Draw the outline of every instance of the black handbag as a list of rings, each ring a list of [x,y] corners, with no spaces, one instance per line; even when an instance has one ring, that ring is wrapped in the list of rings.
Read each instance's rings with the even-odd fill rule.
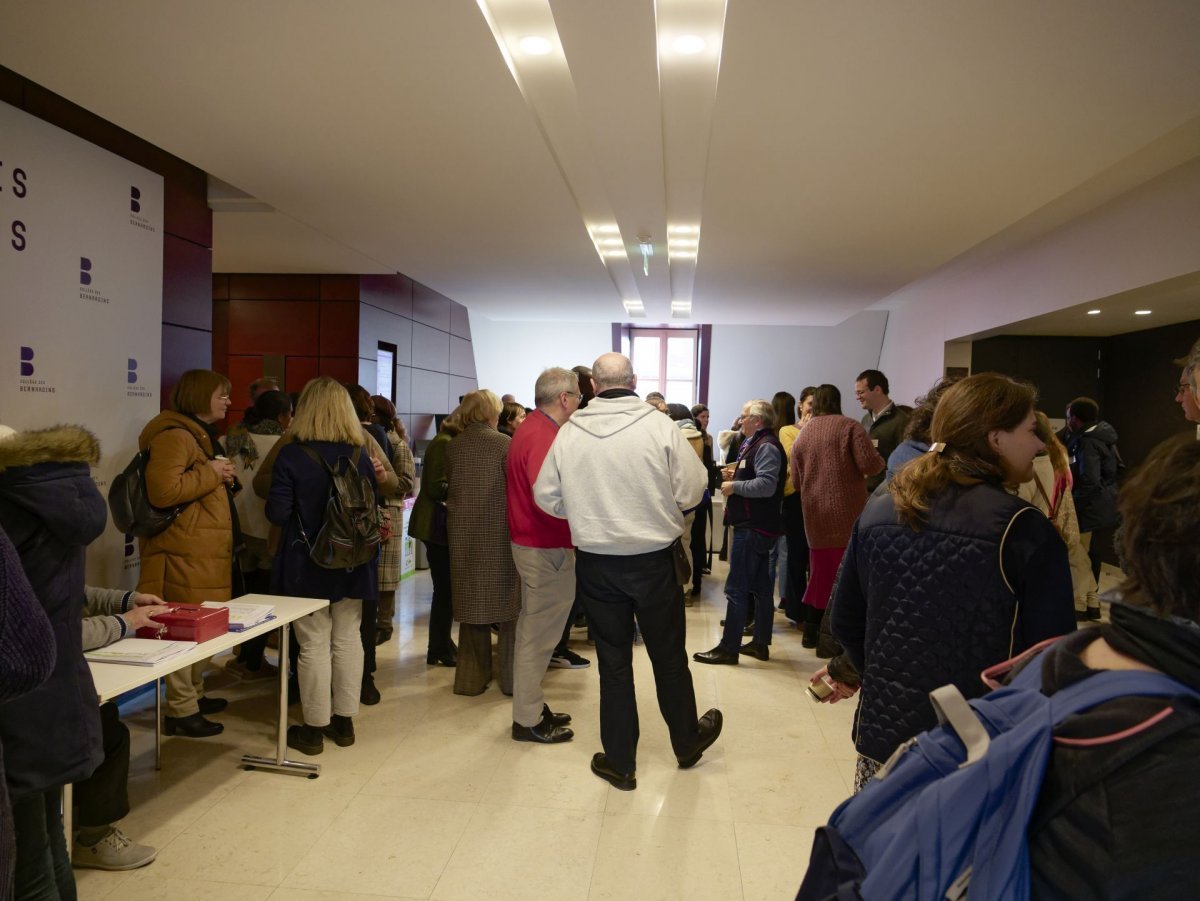
[[[162,533],[169,527],[188,504],[183,504],[169,508],[156,507],[148,501],[145,482],[145,468],[150,456],[149,449],[137,453],[124,470],[113,479],[108,495],[108,502],[114,524],[123,532],[141,538],[149,538]]]

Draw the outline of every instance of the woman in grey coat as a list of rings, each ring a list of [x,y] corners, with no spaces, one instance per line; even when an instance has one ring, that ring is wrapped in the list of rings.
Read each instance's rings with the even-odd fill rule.
[[[492,677],[491,625],[499,624],[499,679],[502,693],[512,695],[515,624],[520,610],[520,582],[513,560],[506,514],[505,463],[511,439],[496,430],[503,403],[493,392],[484,390],[467,393],[458,411],[463,431],[451,441],[448,450],[448,524],[454,618],[461,624],[454,693],[474,696],[485,691]]]

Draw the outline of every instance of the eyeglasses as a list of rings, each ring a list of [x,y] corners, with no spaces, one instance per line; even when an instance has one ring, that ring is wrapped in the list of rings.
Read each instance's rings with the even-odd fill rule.
[[[217,399],[229,402],[231,399],[230,395],[225,394],[223,395],[218,395]]]

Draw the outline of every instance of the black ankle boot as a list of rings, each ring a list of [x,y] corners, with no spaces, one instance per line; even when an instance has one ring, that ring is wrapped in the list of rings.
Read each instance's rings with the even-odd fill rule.
[[[329,725],[322,727],[321,732],[326,736],[330,738],[340,747],[347,747],[355,743],[355,733],[352,718],[334,714]]]
[[[223,731],[224,725],[206,719],[201,713],[198,712],[189,716],[181,717],[164,716],[163,725],[163,733],[169,736],[178,734],[196,738],[208,737],[219,734]]]
[[[809,649],[815,649],[818,644],[819,624],[810,622],[803,622],[803,628],[802,647]]]
[[[287,745],[309,756],[314,756],[323,752],[323,737],[321,728],[306,724],[290,726],[287,731]]]

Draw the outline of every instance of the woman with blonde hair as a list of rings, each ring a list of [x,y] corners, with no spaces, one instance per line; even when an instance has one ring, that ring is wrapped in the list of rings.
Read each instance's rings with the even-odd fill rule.
[[[267,518],[282,530],[274,562],[271,589],[277,594],[328,599],[331,605],[294,622],[299,645],[298,675],[304,723],[288,728],[287,744],[308,755],[321,754],[325,735],[341,747],[355,743],[353,717],[358,711],[364,659],[360,633],[363,600],[377,597],[376,558],[349,569],[327,569],[314,563],[308,549],[321,530],[332,484],[327,467],[341,473],[354,469],[376,486],[376,470],[365,447],[367,439],[346,390],[332,378],[320,377],[309,382],[302,393],[290,431],[293,440],[280,448],[274,462],[266,511]]]
[[[887,492],[872,498],[854,526],[830,607],[831,630],[861,678],[862,692],[855,720],[854,738],[859,757],[856,779],[857,791],[902,742],[937,724],[927,693],[951,682],[968,698],[983,694],[979,672],[1041,641],[1075,629],[1067,550],[1047,518],[1008,491],[1032,477],[1034,458],[1044,445],[1036,433],[1033,388],[996,373],[969,376],[945,390],[933,414],[930,450],[898,471]],[[851,695],[855,687],[836,682],[830,701]],[[827,676],[824,668],[812,680]]]
[[[1087,552],[1081,545],[1079,526],[1071,489],[1072,479],[1068,454],[1045,414],[1038,410],[1036,414],[1038,436],[1045,445],[1045,452],[1035,457],[1033,478],[1021,484],[1018,495],[1046,514],[1067,546],[1075,601],[1076,619],[1099,621],[1101,616],[1098,595],[1098,587]]]
[[[492,677],[491,624],[499,624],[499,680],[503,694],[513,694],[513,657],[516,621],[520,611],[520,582],[512,557],[507,512],[505,468],[510,438],[496,430],[503,403],[493,392],[486,390],[471,391],[464,397],[457,415],[463,431],[449,443],[448,455],[448,529],[454,614],[460,624],[458,655],[454,693],[474,696],[485,691]]]
[[[457,662],[457,648],[451,637],[453,614],[451,573],[446,502],[448,494],[447,459],[450,442],[461,430],[457,409],[444,419],[437,434],[427,446],[423,455],[421,485],[409,522],[409,535],[425,544],[433,587],[428,627],[427,664],[454,667]]]
[[[234,464],[226,458],[215,427],[230,407],[230,381],[213,370],[197,369],[184,372],[172,391],[171,408],[151,419],[139,436],[139,449],[151,453],[145,469],[147,499],[158,508],[183,508],[168,528],[158,535],[139,539],[141,566],[137,592],[159,596],[167,602],[199,604],[205,601],[226,601],[241,593],[241,575],[233,551],[240,542],[233,496],[236,484]],[[205,718],[222,710],[228,701],[204,696],[203,676],[208,659],[165,676],[167,703],[163,732],[203,738],[221,733],[223,726]]]
[[[404,427],[391,400],[381,395],[370,397],[374,411],[376,424],[383,428],[392,453],[392,465],[398,479],[398,490],[386,498],[386,508],[390,521],[390,535],[381,548],[379,564],[379,597],[376,624],[375,644],[383,644],[392,637],[395,612],[395,593],[400,581],[404,539],[401,533],[405,498],[411,493],[415,478],[415,464]]]

